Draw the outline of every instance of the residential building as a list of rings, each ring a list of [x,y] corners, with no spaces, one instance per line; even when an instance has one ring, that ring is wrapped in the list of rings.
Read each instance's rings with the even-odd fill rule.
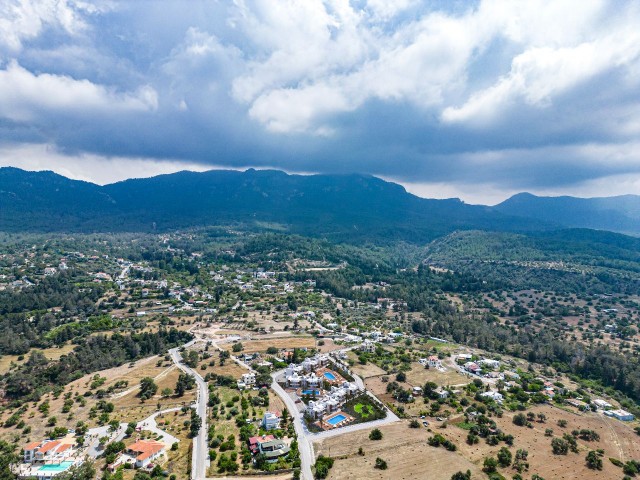
[[[266,430],[278,429],[280,426],[280,420],[281,420],[279,412],[273,412],[267,411],[264,415],[261,424],[262,428]]]
[[[166,448],[164,444],[159,442],[146,440],[140,440],[129,446],[125,451],[129,455],[135,458],[134,468],[144,468],[146,467],[155,460],[164,456],[166,452]]]
[[[250,437],[248,441],[249,446],[249,450],[250,450],[252,454],[254,454],[258,453],[259,449],[258,444],[259,446],[259,442],[265,442],[274,440],[276,438],[272,435],[265,435],[261,436],[258,436]]]
[[[635,417],[631,413],[621,409],[616,409],[618,410],[609,410],[604,412],[605,415],[615,418],[622,421],[633,421]]]
[[[498,403],[502,403],[503,399],[503,395],[498,392],[494,391],[488,391],[481,394],[482,397],[489,398],[497,402]]]
[[[267,458],[267,462],[271,463],[276,462],[278,458],[285,455],[289,453],[290,448],[283,440],[279,439],[274,439],[267,441],[258,441],[258,450],[259,454],[264,454]]]
[[[23,447],[25,463],[58,463],[72,456],[74,452],[74,448],[72,444],[63,442],[59,440],[44,440],[39,442],[33,442]]]

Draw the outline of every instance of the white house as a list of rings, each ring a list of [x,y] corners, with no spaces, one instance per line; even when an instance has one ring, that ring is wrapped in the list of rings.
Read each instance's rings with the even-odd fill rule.
[[[273,412],[267,411],[264,415],[261,424],[262,428],[266,430],[278,429],[280,425],[280,417],[278,412]]]
[[[373,353],[375,350],[375,343],[369,340],[365,340],[359,347],[359,350],[364,352]]]
[[[613,405],[606,401],[601,399],[597,399],[592,402],[598,409],[607,410],[613,408]]]
[[[491,359],[483,359],[478,362],[478,363],[482,365],[493,369],[494,368],[498,368],[500,364],[501,363],[497,360]]]
[[[612,410],[604,411],[605,415],[615,418],[622,421],[633,421],[634,419],[634,415],[629,412],[626,411],[621,409],[616,409],[618,410]]]
[[[44,440],[39,442],[33,442],[23,447],[24,455],[23,459],[25,463],[59,463],[73,455],[74,449],[73,445],[68,443],[63,443],[58,440]]]
[[[494,391],[488,391],[481,394],[482,397],[489,398],[497,402],[498,403],[502,403],[503,399],[503,395],[498,392]]]

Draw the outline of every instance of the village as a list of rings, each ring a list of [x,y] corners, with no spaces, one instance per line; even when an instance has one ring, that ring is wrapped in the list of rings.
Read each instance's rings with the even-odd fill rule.
[[[192,340],[168,354],[139,360],[119,369],[89,374],[25,410],[4,407],[2,437],[20,441],[20,460],[12,469],[21,478],[49,479],[89,462],[106,471],[132,479],[137,470],[154,478],[165,475],[183,478],[190,464],[192,479],[264,472],[315,478],[318,459],[336,457],[330,478],[364,474],[390,442],[408,427],[420,432],[399,451],[411,448],[431,456],[430,435],[440,435],[466,450],[467,432],[479,428],[488,411],[494,419],[515,418],[521,411],[533,411],[550,418],[557,414],[578,415],[587,424],[616,421],[620,426],[604,423],[589,427],[604,440],[612,431],[620,438],[632,439],[637,420],[620,402],[606,395],[595,395],[562,374],[504,355],[497,355],[455,344],[449,340],[421,335],[407,328],[412,318],[405,301],[384,296],[389,285],[376,282],[362,287],[381,292],[375,302],[355,302],[318,289],[315,280],[303,276],[308,269],[345,268],[328,263],[309,263],[301,259],[285,264],[244,261],[243,266],[208,262],[198,253],[185,254],[189,268],[169,274],[145,261],[130,261],[113,254],[92,255],[66,251],[58,256],[34,254],[18,266],[24,274],[13,280],[5,272],[3,288],[21,291],[74,271],[82,271],[82,288],[97,294],[103,317],[87,316],[80,323],[89,335],[99,335],[103,328],[121,332],[153,332],[172,327],[191,336]],[[495,451],[478,449],[443,466],[449,477],[461,469],[483,474],[477,463]],[[71,349],[66,340],[41,351],[50,362]],[[14,370],[28,361],[28,356],[3,356],[5,372]],[[350,438],[367,445],[362,454],[344,449]],[[621,446],[620,457],[636,454],[632,441]],[[532,454],[531,466],[542,471],[549,466]],[[361,437],[375,430],[382,432],[380,443]],[[177,252],[168,239],[164,248],[173,254]],[[150,382],[156,386],[148,397],[144,390]],[[63,316],[63,311],[51,308],[50,316]],[[401,468],[386,457],[391,469]],[[510,431],[511,424],[493,429]],[[194,283],[194,274],[205,275]]]

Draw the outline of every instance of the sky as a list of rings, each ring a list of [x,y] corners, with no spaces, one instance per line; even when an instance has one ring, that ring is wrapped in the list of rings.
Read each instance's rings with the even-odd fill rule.
[[[277,168],[293,173],[367,173],[403,184],[411,193],[430,198],[458,197],[469,203],[494,204],[521,190],[543,195],[605,196],[640,192],[640,2],[584,0],[469,1],[451,0],[188,0],[3,0],[0,4],[0,165],[50,171],[100,184],[182,170]]]

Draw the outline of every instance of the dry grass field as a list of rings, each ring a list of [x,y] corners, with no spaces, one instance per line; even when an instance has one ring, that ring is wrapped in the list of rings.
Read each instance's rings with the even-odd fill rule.
[[[328,478],[337,480],[350,479],[354,480],[367,479],[379,479],[410,480],[416,479],[441,480],[449,480],[452,474],[458,471],[471,470],[474,479],[486,478],[481,469],[456,452],[448,452],[442,448],[436,449],[427,445],[426,440],[431,436],[425,428],[409,429],[407,421],[397,423],[379,428],[383,433],[383,439],[379,441],[368,440],[369,430],[363,430],[322,440],[314,444],[315,453],[331,456],[337,458]],[[375,460],[378,456],[388,463],[388,469],[383,471],[374,468]],[[365,452],[362,456],[357,453],[359,445]]]
[[[514,446],[510,449],[513,453],[521,447],[529,451],[530,474],[536,473],[547,479],[569,480],[579,478],[583,480],[610,479],[619,479],[623,477],[622,470],[611,463],[607,458],[611,457],[626,460],[640,458],[640,444],[638,437],[629,425],[597,414],[580,414],[568,412],[551,406],[547,405],[531,409],[535,413],[544,413],[547,417],[546,423],[533,423],[534,428],[518,427],[512,423],[513,413],[506,413],[502,419],[495,418],[499,428],[508,434],[514,435],[515,439]],[[578,441],[580,452],[566,455],[553,455],[551,447],[551,437],[545,437],[545,428],[552,428],[556,437],[573,430],[586,428],[596,431],[600,436],[599,442]],[[458,445],[460,453],[473,462],[480,465],[486,456],[495,455],[502,445],[491,447],[483,441],[473,446],[467,445],[465,441],[468,431],[453,426],[456,420],[452,420],[448,428],[437,430]],[[586,467],[585,458],[589,450],[601,449],[605,451],[602,471],[591,470]],[[564,429],[557,426],[558,419],[567,420],[568,424]],[[511,476],[514,472],[511,468],[501,470],[504,476]]]
[[[254,353],[258,352],[263,353],[270,347],[275,347],[279,349],[308,348],[315,348],[316,344],[315,338],[310,336],[290,335],[292,336],[281,336],[256,340],[242,340],[243,349],[242,353]],[[219,346],[225,350],[232,351],[233,343],[226,343]]]
[[[406,373],[407,375],[407,383],[408,383],[414,386],[422,386],[427,382],[435,382],[438,386],[457,385],[466,385],[471,381],[468,377],[451,368],[447,368],[445,372],[442,372],[434,368],[427,369],[416,362],[411,363],[412,369]]]
[[[66,344],[59,348],[57,347],[39,350],[34,349],[44,354],[45,357],[51,360],[58,360],[63,355],[70,353],[76,346],[72,344]],[[4,355],[0,357],[0,374],[3,374],[9,371],[12,363],[19,365],[27,361],[30,355],[28,354],[22,356],[23,360],[18,360],[19,356],[17,355]]]

